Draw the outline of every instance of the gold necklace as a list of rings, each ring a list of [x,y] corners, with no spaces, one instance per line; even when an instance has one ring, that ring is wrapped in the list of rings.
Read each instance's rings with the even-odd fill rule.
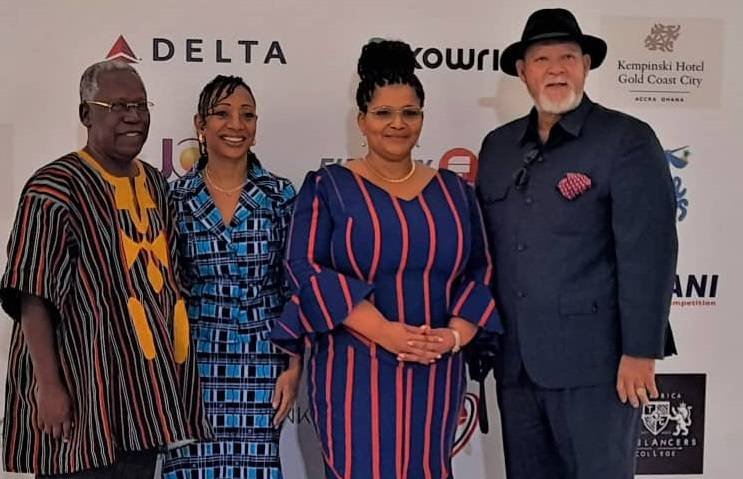
[[[368,156],[363,158],[363,159],[366,166],[376,175],[382,179],[388,182],[393,183],[401,183],[406,181],[410,179],[413,175],[415,171],[416,167],[416,161],[411,160],[411,168],[409,172],[404,176],[396,179],[388,177],[384,175],[374,167],[370,163]]]
[[[236,192],[242,189],[248,182],[247,178],[243,183],[235,187],[230,189],[226,189],[221,187],[214,182],[211,178],[208,172],[208,165],[204,169],[204,175],[206,180],[213,188],[222,193],[228,196],[230,196]]]

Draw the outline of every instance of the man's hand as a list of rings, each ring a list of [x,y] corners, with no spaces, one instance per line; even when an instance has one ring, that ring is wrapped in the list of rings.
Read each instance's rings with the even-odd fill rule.
[[[74,427],[72,403],[67,390],[61,383],[39,383],[35,391],[38,408],[36,418],[39,429],[57,439],[61,438],[66,441],[70,436]]]
[[[618,370],[616,387],[619,398],[622,403],[629,401],[634,408],[638,408],[641,403],[644,405],[649,404],[650,399],[657,399],[659,395],[655,380],[655,359],[651,358],[642,358],[622,355]]]
[[[24,338],[30,354],[36,383],[35,396],[38,407],[36,414],[36,423],[40,430],[57,438],[69,439],[73,426],[73,408],[71,398],[62,378],[59,356],[57,350],[54,324],[49,310],[50,306],[38,297],[30,295],[24,295],[22,299],[21,326]]]

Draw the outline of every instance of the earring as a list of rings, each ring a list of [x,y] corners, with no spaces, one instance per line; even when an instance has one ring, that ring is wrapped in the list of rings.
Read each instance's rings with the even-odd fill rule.
[[[199,132],[197,136],[199,153],[200,153],[200,156],[205,156],[207,155],[206,148],[206,144],[205,139],[203,133]]]
[[[422,146],[417,142],[415,146],[417,147],[415,148],[419,148]]]
[[[364,136],[361,142],[361,147],[365,147],[367,146],[366,139]]]

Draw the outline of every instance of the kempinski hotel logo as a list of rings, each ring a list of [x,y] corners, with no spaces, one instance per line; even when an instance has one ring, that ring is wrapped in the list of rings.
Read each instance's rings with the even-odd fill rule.
[[[683,19],[666,19],[635,17],[603,16],[602,21],[602,32],[610,47],[605,65],[599,75],[602,86],[614,96],[614,104],[621,107],[644,106],[665,107],[716,108],[720,106],[722,70],[723,21],[719,20],[687,18]]]

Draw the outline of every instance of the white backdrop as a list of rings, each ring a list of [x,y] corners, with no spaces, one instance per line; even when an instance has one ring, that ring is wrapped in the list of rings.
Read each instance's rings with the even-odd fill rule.
[[[469,169],[467,154],[476,154],[485,132],[527,112],[531,102],[520,82],[497,71],[496,52],[519,38],[528,13],[556,3],[531,0],[392,1],[388,0],[158,1],[94,2],[82,0],[0,0],[0,56],[5,62],[0,74],[0,242],[4,248],[21,188],[29,175],[43,164],[83,145],[84,133],[77,119],[78,81],[85,66],[106,57],[120,35],[124,37],[155,106],[149,139],[141,157],[168,172],[171,157],[177,175],[194,147],[191,120],[200,88],[217,73],[241,75],[253,87],[259,110],[257,154],[269,168],[299,184],[306,171],[326,162],[358,156],[362,151],[355,121],[355,66],[361,46],[371,37],[401,38],[419,49],[420,77],[427,93],[425,124],[417,157],[437,166],[445,155],[453,158],[442,163],[465,174]],[[743,48],[743,8],[739,0],[617,2],[610,0],[574,0],[561,3],[576,14],[585,32],[604,37],[610,46],[606,64],[590,76],[586,89],[594,100],[649,121],[667,150],[679,191],[680,238],[679,279],[672,319],[681,356],[661,362],[659,372],[670,373],[668,395],[657,403],[655,422],[647,411],[641,451],[647,472],[670,468],[683,477],[697,477],[702,464],[690,465],[688,456],[703,454],[704,477],[725,479],[742,476],[737,454],[743,449],[743,387],[737,354],[743,330],[734,285],[741,285],[741,217],[738,206],[742,173],[737,138],[743,103],[741,52]],[[466,437],[469,415],[463,415],[461,450],[454,461],[457,478],[504,478],[495,393],[490,391],[491,434]],[[305,406],[298,406],[282,440],[286,478],[319,477],[317,451]],[[5,375],[9,330],[7,320],[0,323],[0,377]],[[706,375],[706,390],[696,381],[687,382],[687,373]],[[687,424],[692,431],[672,436],[678,423]],[[451,68],[461,62],[468,65],[471,54],[476,60],[469,69]],[[679,410],[692,412],[689,421],[677,420]]]

